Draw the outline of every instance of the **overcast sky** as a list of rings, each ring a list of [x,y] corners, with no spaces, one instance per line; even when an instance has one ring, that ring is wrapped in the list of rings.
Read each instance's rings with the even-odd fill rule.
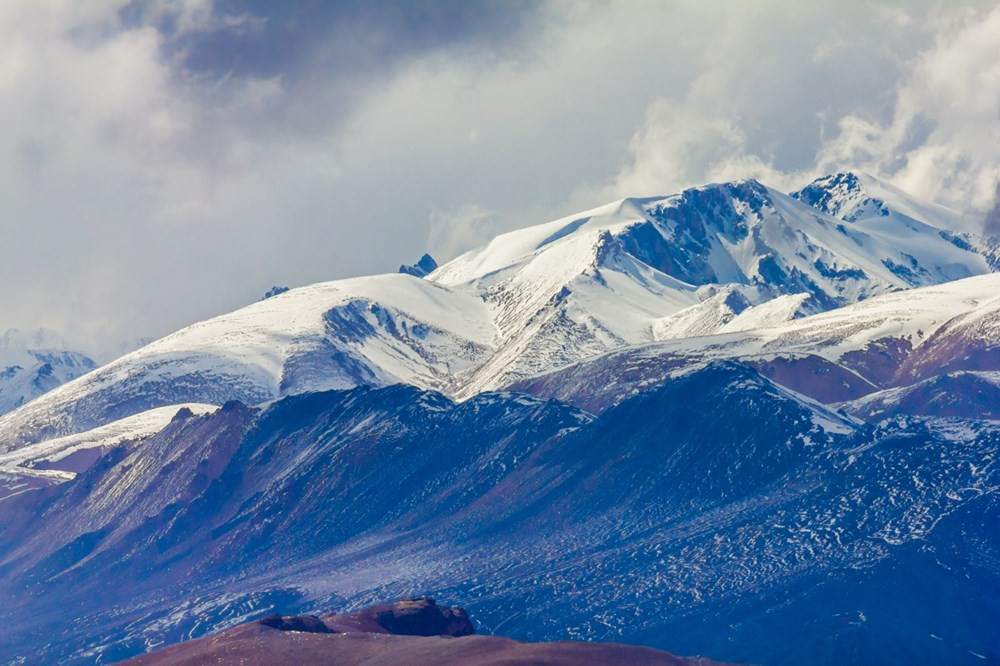
[[[149,2],[6,0],[0,3],[0,281],[0,328],[50,326],[84,346],[112,348],[122,339],[158,335],[255,300],[273,284],[294,286],[353,275],[391,271],[428,250],[442,260],[501,230],[536,223],[628,195],[668,194],[693,184],[751,176],[787,191],[824,172],[859,166],[919,195],[959,209],[980,226],[995,206],[1000,178],[1000,7],[994,2],[658,2],[386,1],[154,0]]]

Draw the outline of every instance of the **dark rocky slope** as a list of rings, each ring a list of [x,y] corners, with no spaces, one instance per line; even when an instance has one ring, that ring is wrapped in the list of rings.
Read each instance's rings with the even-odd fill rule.
[[[0,661],[105,663],[230,627],[270,612],[298,615],[326,608],[359,608],[389,598],[429,595],[462,600],[486,632],[524,640],[618,641],[738,662],[777,664],[843,664],[844,655],[865,655],[884,663],[979,663],[1000,658],[993,628],[1000,623],[1000,535],[996,532],[998,427],[996,423],[901,417],[873,426],[838,414],[782,388],[745,365],[720,363],[653,386],[594,417],[564,404],[515,394],[485,394],[462,404],[406,386],[301,395],[255,410],[234,402],[213,415],[181,417],[143,443],[111,450],[72,482],[0,501]]]

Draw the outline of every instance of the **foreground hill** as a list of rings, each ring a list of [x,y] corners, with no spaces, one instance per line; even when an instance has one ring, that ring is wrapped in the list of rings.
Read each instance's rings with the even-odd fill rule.
[[[209,663],[237,663],[249,666],[273,666],[291,663],[306,665],[410,664],[414,666],[507,664],[572,665],[583,663],[621,663],[666,666],[712,666],[713,662],[703,659],[685,659],[662,651],[624,645],[576,642],[526,643],[493,636],[477,635],[464,610],[438,607],[432,599],[418,599],[381,605],[344,615],[312,616],[271,616],[227,630],[215,635],[174,646],[125,662],[131,666],[194,666]]]

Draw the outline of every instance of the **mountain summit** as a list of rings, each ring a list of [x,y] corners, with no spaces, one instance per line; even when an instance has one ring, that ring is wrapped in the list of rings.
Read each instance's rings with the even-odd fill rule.
[[[411,265],[401,265],[398,272],[421,278],[434,271],[438,266],[437,262],[430,255],[425,253],[417,262]]]

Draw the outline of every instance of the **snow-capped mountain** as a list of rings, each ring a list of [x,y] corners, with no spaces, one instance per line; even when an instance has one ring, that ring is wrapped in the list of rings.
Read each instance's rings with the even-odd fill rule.
[[[286,394],[363,385],[405,383],[451,389],[463,372],[483,361],[493,349],[494,335],[483,301],[475,296],[407,275],[385,275],[312,285],[283,293],[223,316],[185,328],[54,390],[13,413],[0,417],[0,451],[16,448],[21,444],[89,430],[114,420],[161,406],[186,403],[223,404],[231,399],[254,405]]]
[[[484,295],[498,329],[501,349],[469,379],[467,391],[472,393],[606,350],[667,337],[712,332],[751,305],[759,305],[780,296],[807,294],[789,315],[826,310],[880,294],[990,272],[987,260],[975,251],[952,243],[929,225],[916,229],[871,231],[858,225],[848,225],[753,180],[695,188],[667,198],[630,199],[550,223],[505,234],[437,269],[428,279],[455,287],[471,288]],[[680,323],[674,316],[679,310],[694,306]],[[729,294],[719,297],[720,286],[728,286]]]
[[[750,663],[844,663],[862,655],[875,662],[978,663],[997,660],[995,591],[1000,583],[997,476],[1000,351],[1000,274],[991,273],[990,241],[950,229],[957,218],[865,175],[852,172],[824,178],[789,196],[751,180],[692,188],[674,196],[626,200],[502,236],[433,270],[429,260],[402,274],[354,278],[293,289],[157,340],[0,416],[0,659],[100,664],[269,613],[357,607],[387,598],[432,593],[463,602],[488,627],[521,638],[623,640]]]
[[[927,259],[922,250],[931,250],[920,240],[928,233],[935,233],[958,247],[982,254],[993,270],[1000,270],[1000,239],[987,237],[961,230],[969,225],[959,212],[939,205],[924,201],[886,182],[860,171],[846,171],[817,179],[791,196],[836,218],[843,220],[887,241],[897,243],[920,263]]]
[[[175,333],[51,393],[0,420],[0,450],[87,430],[126,416],[162,406],[193,402],[219,405],[233,398],[253,404],[293,393],[403,382],[462,398],[633,345],[713,333],[765,327],[884,294],[990,272],[988,258],[930,223],[910,218],[923,210],[909,199],[894,198],[879,211],[898,203],[906,212],[846,222],[752,180],[693,188],[669,197],[624,200],[552,222],[511,232],[447,263],[420,279],[404,274],[356,278],[295,289]],[[830,197],[796,194],[834,212],[868,210],[872,205],[832,205]],[[802,191],[813,193],[822,185],[843,199],[842,187],[818,182]]]
[[[921,200],[885,181],[880,180],[862,171],[852,170],[826,176],[817,179],[800,190],[793,192],[791,196],[836,218],[852,223],[883,218],[894,218],[883,222],[897,222],[905,218],[912,222],[919,222],[944,230],[956,230],[962,227],[961,214],[949,208]]]
[[[84,375],[97,367],[95,361],[83,353],[71,350],[71,346],[55,332],[44,329],[25,331],[10,328],[0,338],[0,415],[13,410],[54,388],[68,381]]]

